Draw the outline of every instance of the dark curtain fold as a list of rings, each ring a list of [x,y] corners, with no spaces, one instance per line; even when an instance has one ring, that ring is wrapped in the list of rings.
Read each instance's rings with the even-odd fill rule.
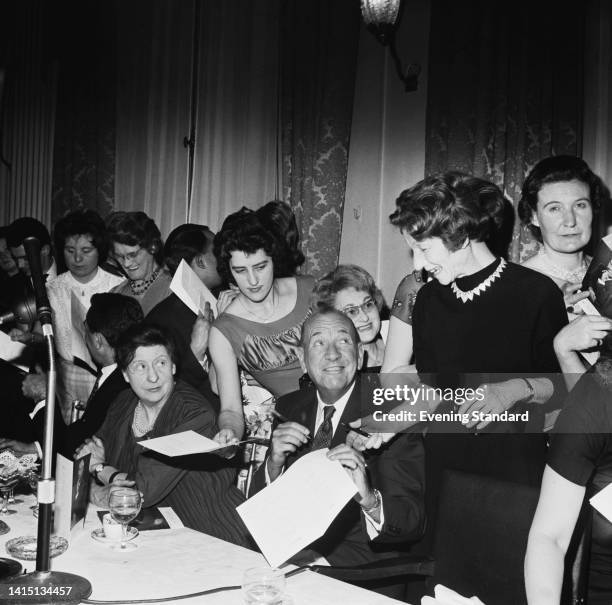
[[[550,155],[566,154],[581,155],[583,97],[584,3],[572,2],[570,8],[562,11],[554,0],[538,0],[503,3],[485,1],[457,2],[449,0],[433,0],[431,25],[427,121],[426,175],[449,170],[461,170],[496,182],[516,207],[525,175],[541,159]],[[516,219],[508,257],[514,261],[524,260],[538,247],[526,229],[522,229]]]
[[[284,198],[294,209],[301,232],[302,248],[307,258],[304,271],[318,277],[334,268],[338,261],[346,180],[360,20],[359,3],[352,0],[287,0],[284,5],[281,26],[281,128]]]
[[[72,210],[85,207],[95,209],[103,216],[112,211],[114,205],[116,93],[116,11],[114,2],[97,2],[93,0],[70,0],[63,2],[52,2],[47,7],[48,20],[47,30],[52,37],[59,63],[59,75],[55,130],[52,201],[52,221]]]

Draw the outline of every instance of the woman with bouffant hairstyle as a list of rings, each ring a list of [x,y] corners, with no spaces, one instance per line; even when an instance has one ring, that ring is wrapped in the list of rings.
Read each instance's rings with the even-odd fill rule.
[[[222,444],[230,444],[242,436],[244,425],[239,375],[239,369],[245,370],[276,397],[297,389],[302,372],[296,350],[300,347],[301,326],[310,312],[309,303],[314,281],[310,276],[280,277],[279,270],[283,249],[254,211],[243,208],[226,218],[214,241],[214,252],[217,259],[217,269],[223,280],[237,286],[238,293],[214,324],[210,332],[209,345],[221,403],[217,440]]]

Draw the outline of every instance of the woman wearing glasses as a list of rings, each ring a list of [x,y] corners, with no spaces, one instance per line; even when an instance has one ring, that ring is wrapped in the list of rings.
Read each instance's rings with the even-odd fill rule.
[[[385,351],[385,344],[381,335],[381,320],[380,313],[384,304],[383,295],[376,285],[371,275],[361,267],[349,264],[339,266],[319,280],[313,292],[314,303],[318,308],[332,307],[347,315],[354,324],[364,349],[364,368],[381,368]]]
[[[112,256],[128,279],[112,290],[113,292],[132,297],[139,301],[145,315],[172,292],[169,288],[172,278],[169,272],[163,265],[163,243],[160,232],[154,221],[143,212],[115,212],[108,217],[107,224]]]
[[[139,323],[128,329],[120,338],[116,351],[117,364],[131,388],[119,395],[109,410],[105,422],[95,437],[86,441],[79,451],[91,452],[90,469],[99,485],[93,496],[94,503],[106,506],[111,484],[134,484],[142,492],[146,506],[171,506],[185,526],[243,546],[248,546],[247,532],[235,509],[244,499],[233,483],[236,472],[227,466],[225,460],[217,456],[204,454],[171,458],[156,453],[143,447],[141,441],[191,430],[211,438],[216,429],[215,414],[207,400],[185,382],[173,380],[176,369],[172,342],[160,327]]]

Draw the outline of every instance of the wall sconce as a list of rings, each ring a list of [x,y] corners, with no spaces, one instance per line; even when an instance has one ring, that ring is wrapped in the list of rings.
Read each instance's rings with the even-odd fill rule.
[[[363,20],[367,28],[383,46],[387,47],[393,60],[397,74],[404,85],[406,92],[416,91],[418,87],[418,77],[421,71],[421,66],[416,63],[410,63],[405,70],[397,53],[395,42],[396,23],[400,12],[401,0],[361,0],[361,11]]]

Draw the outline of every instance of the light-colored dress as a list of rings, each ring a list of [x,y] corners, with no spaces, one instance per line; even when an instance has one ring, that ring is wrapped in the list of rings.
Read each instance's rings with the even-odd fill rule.
[[[90,372],[73,364],[73,353],[72,298],[73,294],[80,303],[85,311],[89,310],[91,298],[94,294],[108,292],[124,279],[99,268],[94,278],[85,284],[78,282],[69,271],[63,273],[47,282],[46,286],[49,300],[53,314],[53,322],[56,350],[58,355],[59,375],[58,394],[64,420],[69,423],[72,403],[75,399],[86,401],[95,381],[95,376]]]

